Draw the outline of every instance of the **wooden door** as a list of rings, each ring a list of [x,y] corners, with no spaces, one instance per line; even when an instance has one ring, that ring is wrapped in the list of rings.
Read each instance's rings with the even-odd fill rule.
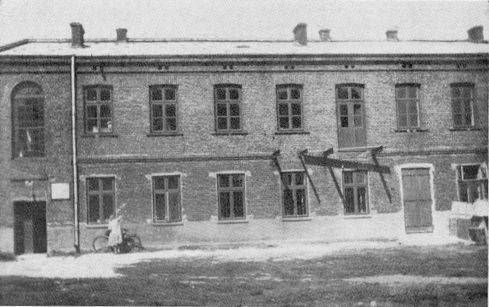
[[[16,202],[14,205],[14,249],[16,254],[31,253],[42,253],[46,252],[47,248],[46,221],[46,213],[45,202]]]
[[[432,221],[432,204],[433,202],[431,194],[430,171],[428,168],[413,168],[411,169],[402,169],[402,176],[403,202],[404,208],[405,226],[407,232],[429,232],[433,230]]]
[[[357,147],[362,147],[367,145],[366,138],[365,107],[363,97],[363,86],[359,85],[339,85],[337,88],[337,104],[338,126],[338,145],[340,148]]]

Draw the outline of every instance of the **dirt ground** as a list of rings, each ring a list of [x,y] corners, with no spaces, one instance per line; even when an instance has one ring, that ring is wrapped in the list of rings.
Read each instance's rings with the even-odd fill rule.
[[[379,243],[379,245],[367,244],[353,248],[325,244],[319,253],[321,246],[296,245],[287,256],[287,248],[269,246],[251,249],[203,250],[176,250],[124,255],[86,255],[78,257],[48,257],[37,255],[20,258],[15,262],[0,262],[0,305],[221,305],[225,306],[288,305],[322,305],[334,303],[352,305],[437,305],[470,304],[487,306],[487,247],[460,244],[440,246],[397,246]],[[41,271],[33,267],[30,271],[20,272],[19,266],[44,261],[46,266],[59,261],[61,270],[70,266],[81,266],[80,271],[95,271],[86,276],[96,276],[98,268],[96,262],[106,258],[112,260],[101,264],[110,267],[114,274],[103,277],[84,277],[70,278],[70,274],[48,277],[32,277]]]

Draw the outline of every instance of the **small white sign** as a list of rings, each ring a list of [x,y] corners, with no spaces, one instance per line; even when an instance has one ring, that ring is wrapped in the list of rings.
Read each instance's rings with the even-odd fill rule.
[[[56,200],[69,199],[70,197],[70,188],[68,183],[51,183],[51,198],[52,200]]]

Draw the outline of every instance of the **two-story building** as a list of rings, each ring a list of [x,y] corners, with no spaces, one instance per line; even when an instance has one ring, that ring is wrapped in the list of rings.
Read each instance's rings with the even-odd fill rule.
[[[480,26],[469,29],[467,41],[399,41],[396,31],[387,31],[385,41],[332,41],[329,30],[322,30],[318,40],[308,40],[306,24],[296,25],[292,41],[139,40],[127,38],[127,29],[117,29],[116,39],[85,41],[82,24],[71,23],[71,40],[24,40],[0,48],[0,169],[0,249],[19,253],[74,249],[89,250],[94,237],[104,232],[109,217],[120,208],[124,226],[139,234],[145,246],[156,245],[220,242],[254,242],[262,240],[322,240],[396,239],[410,234],[423,232],[448,236],[448,214],[452,200],[470,200],[487,197],[487,178],[479,166],[487,161],[489,69],[489,47]]]

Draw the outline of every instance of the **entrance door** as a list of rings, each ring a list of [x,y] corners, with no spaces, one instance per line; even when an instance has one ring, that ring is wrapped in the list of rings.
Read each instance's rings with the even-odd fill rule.
[[[336,89],[338,124],[338,144],[340,148],[357,147],[362,147],[367,145],[366,138],[366,130],[365,115],[363,93],[363,85],[353,85],[338,85]]]
[[[45,253],[47,249],[46,218],[46,207],[45,202],[14,202],[14,248],[16,254],[29,253]]]
[[[432,219],[432,203],[430,177],[430,172],[428,168],[414,168],[410,169],[402,169],[402,181],[404,213],[406,232],[430,232],[433,230]]]

